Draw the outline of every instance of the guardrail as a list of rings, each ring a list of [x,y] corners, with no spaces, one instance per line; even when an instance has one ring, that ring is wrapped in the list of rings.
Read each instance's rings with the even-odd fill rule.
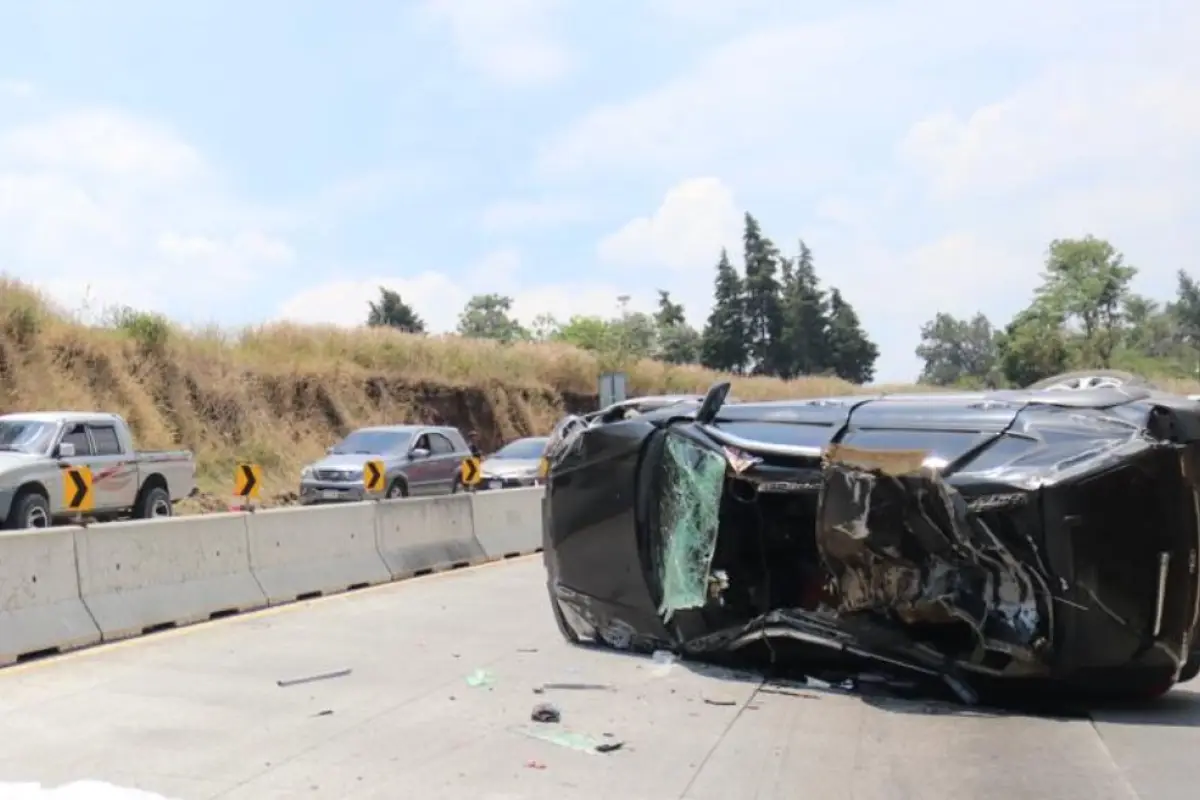
[[[541,552],[542,487],[443,496],[217,514],[0,533],[0,666],[42,656],[268,607],[390,582],[424,574]]]

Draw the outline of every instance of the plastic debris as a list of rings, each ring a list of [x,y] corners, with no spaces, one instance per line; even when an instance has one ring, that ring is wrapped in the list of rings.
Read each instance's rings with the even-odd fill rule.
[[[558,708],[551,704],[547,703],[543,703],[534,707],[531,715],[531,719],[536,722],[543,723],[557,723],[561,721],[561,713]]]
[[[466,677],[466,681],[469,686],[478,688],[483,687],[491,687],[495,682],[495,677],[489,670],[483,669],[477,669]]]
[[[511,730],[524,736],[554,744],[569,749],[588,754],[595,754],[608,753],[620,749],[624,746],[624,742],[618,741],[603,741],[589,735],[559,728],[533,727],[523,726]]]
[[[652,672],[655,676],[664,676],[670,672],[677,660],[676,654],[663,650],[659,650],[654,652],[651,659],[654,665]]]

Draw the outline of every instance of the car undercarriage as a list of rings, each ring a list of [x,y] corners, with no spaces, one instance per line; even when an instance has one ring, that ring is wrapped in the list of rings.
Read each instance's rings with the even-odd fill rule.
[[[1018,391],[825,398],[763,403],[731,402],[728,384],[718,384],[704,397],[641,398],[559,423],[547,449],[550,470],[544,507],[544,550],[552,608],[566,638],[639,651],[666,649],[699,660],[758,663],[808,674],[841,666],[939,686],[964,703],[997,686],[1038,685],[1123,696],[1157,695],[1200,671],[1193,649],[1200,599],[1196,562],[1200,541],[1200,405],[1195,400],[1105,376]]]

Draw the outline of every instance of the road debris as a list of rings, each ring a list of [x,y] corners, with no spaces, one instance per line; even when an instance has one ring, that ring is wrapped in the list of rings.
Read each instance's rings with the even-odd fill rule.
[[[348,676],[352,673],[352,669],[345,669],[338,671],[320,674],[296,679],[276,681],[278,687],[287,687]]]
[[[543,703],[535,706],[531,714],[532,721],[543,723],[557,723],[561,721],[561,713],[558,708],[551,704],[547,703]]]
[[[702,698],[704,703],[716,706],[733,706],[737,705],[737,701],[731,698],[723,697],[710,697],[706,696]]]
[[[530,759],[532,760],[527,761],[525,765],[527,769],[528,768],[542,770],[546,769],[546,764]]]
[[[541,686],[541,690],[584,690],[607,691],[613,691],[615,687],[605,684],[579,683],[546,683]]]
[[[657,650],[652,655],[651,659],[654,665],[652,672],[656,677],[661,677],[666,676],[670,672],[677,660],[677,656],[669,651],[661,650]]]
[[[586,734],[568,730],[542,727],[521,726],[509,729],[524,736],[554,744],[569,749],[588,754],[599,754],[612,752],[623,748],[625,743],[620,741],[610,741],[606,742]]]
[[[469,686],[478,688],[483,687],[491,687],[495,682],[495,677],[489,670],[483,669],[477,669],[466,677],[466,681]]]

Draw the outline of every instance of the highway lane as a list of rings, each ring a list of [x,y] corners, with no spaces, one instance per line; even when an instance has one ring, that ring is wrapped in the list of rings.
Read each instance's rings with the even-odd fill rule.
[[[543,569],[537,557],[424,578],[138,639],[0,671],[0,781],[38,781],[51,786],[89,778],[179,798],[492,798],[797,798],[1089,798],[1192,798],[1191,765],[1200,749],[1200,694],[1185,686],[1154,708],[1104,712],[1093,719],[1049,719],[963,710],[935,703],[872,699],[806,687],[770,686],[710,670],[570,647],[561,641],[545,602]],[[530,722],[534,705],[553,702],[563,713],[559,726]],[[350,675],[283,687],[276,682],[347,669]],[[624,746],[606,754],[575,750],[585,738]],[[563,728],[574,734],[550,742],[535,737]]]

